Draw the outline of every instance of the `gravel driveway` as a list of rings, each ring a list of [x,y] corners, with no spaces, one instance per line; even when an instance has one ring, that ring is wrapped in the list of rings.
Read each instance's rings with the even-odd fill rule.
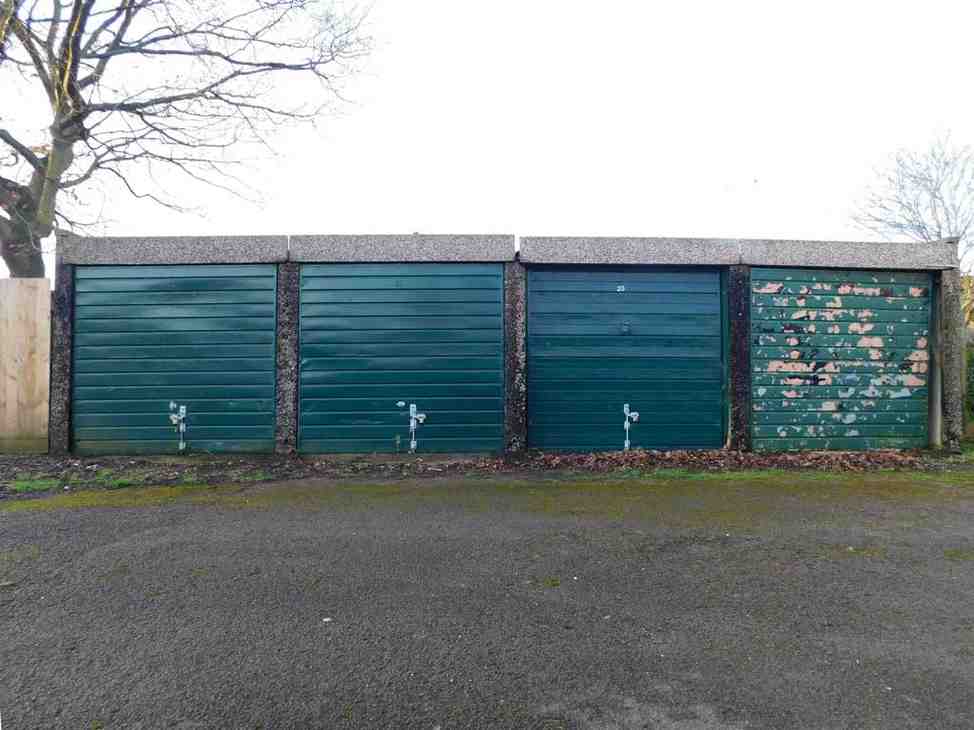
[[[974,477],[966,473],[842,475],[757,473],[718,477],[484,477],[360,484],[319,480],[266,485],[142,488],[0,502],[0,714],[4,728],[539,728],[662,728],[675,730],[761,728],[974,728]]]

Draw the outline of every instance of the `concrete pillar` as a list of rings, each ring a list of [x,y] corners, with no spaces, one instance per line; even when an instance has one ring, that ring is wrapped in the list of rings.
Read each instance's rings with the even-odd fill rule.
[[[299,326],[300,264],[287,262],[277,264],[276,381],[276,414],[275,449],[277,453],[287,454],[294,453],[297,448],[299,360]]]
[[[730,412],[729,427],[730,431],[729,444],[732,450],[751,450],[751,393],[750,348],[751,339],[750,324],[750,267],[745,265],[729,266],[727,285],[727,294],[729,321],[729,364]]]
[[[505,263],[504,278],[505,372],[505,452],[512,453],[522,451],[526,448],[527,436],[526,332],[527,319],[526,312],[526,272],[523,265],[516,261]]]
[[[964,431],[965,361],[965,331],[962,307],[961,275],[958,269],[948,269],[941,272],[941,283],[937,308],[939,312],[937,327],[939,338],[939,347],[942,363],[941,384],[942,392],[943,448],[952,452],[960,452]]]
[[[63,262],[61,256],[57,255],[55,261],[55,288],[52,294],[49,420],[49,453],[58,456],[69,455],[71,448],[71,412],[74,282],[74,266]]]
[[[942,338],[941,327],[940,305],[941,277],[940,272],[933,272],[933,285],[930,295],[930,319],[931,325],[928,335],[930,358],[928,376],[928,443],[930,449],[943,449],[943,361],[941,343]]]

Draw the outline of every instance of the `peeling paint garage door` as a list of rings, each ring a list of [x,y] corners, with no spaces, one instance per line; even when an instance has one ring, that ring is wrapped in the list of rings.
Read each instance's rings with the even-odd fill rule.
[[[622,449],[626,438],[624,406],[640,415],[628,431],[632,447],[668,449],[722,447],[725,439],[725,322],[720,272],[713,270],[683,270],[633,267],[532,268],[528,272],[528,362],[529,446],[536,448],[577,451]]]
[[[752,272],[752,359],[753,447],[758,450],[913,448],[927,446],[929,343],[931,275],[927,273],[755,268]]]
[[[80,453],[170,453],[179,451],[179,436],[169,420],[171,414],[186,406],[186,442],[189,452],[273,451],[275,418],[275,357],[276,267],[272,265],[196,265],[188,266],[76,266],[75,287],[72,411],[73,448]]]
[[[299,448],[306,452],[407,452],[410,447],[410,406],[425,417],[415,430],[417,452],[449,452],[500,451],[503,447],[503,266],[498,264],[318,264],[301,266]]]

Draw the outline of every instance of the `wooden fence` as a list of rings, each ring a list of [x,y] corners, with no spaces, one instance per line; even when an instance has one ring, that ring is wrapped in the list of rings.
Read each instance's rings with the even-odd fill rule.
[[[45,453],[48,447],[49,364],[50,358],[50,282],[45,279],[1,279],[0,284],[0,453]]]

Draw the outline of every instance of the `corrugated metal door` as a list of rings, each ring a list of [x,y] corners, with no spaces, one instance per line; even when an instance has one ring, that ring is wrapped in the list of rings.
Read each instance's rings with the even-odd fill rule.
[[[417,452],[500,451],[503,447],[503,266],[495,264],[324,264],[301,266],[299,448],[306,452],[408,452],[410,445],[410,404],[427,417],[416,429]]]
[[[179,436],[170,421],[171,405],[186,406],[186,442],[191,452],[274,451],[275,414],[275,362],[276,266],[270,264],[268,265],[78,266],[75,270],[75,293],[72,413],[73,445],[78,453],[170,453],[179,451]]]
[[[726,427],[725,350],[726,334],[720,271],[628,267],[572,268],[531,268],[528,273],[528,358],[529,446],[536,448],[564,450],[608,450],[624,448],[625,403],[640,415],[629,431],[631,446],[656,449],[719,448],[724,444]]]
[[[756,268],[752,270],[752,369],[753,447],[757,450],[915,448],[927,446],[930,303],[932,281],[929,273]]]

